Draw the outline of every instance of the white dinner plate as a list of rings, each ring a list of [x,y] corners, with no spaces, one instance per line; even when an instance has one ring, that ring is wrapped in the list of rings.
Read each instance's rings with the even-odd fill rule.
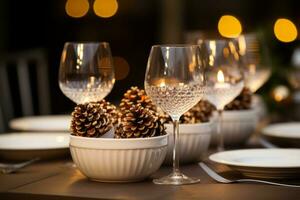
[[[38,157],[42,159],[47,159],[59,157],[67,155],[69,151],[69,133],[57,133],[53,132],[35,133],[23,132],[25,133],[10,133],[0,134],[0,158],[8,160],[25,160],[33,158]]]
[[[300,123],[294,122],[291,122],[287,123],[282,123],[272,124],[266,127],[262,130],[262,135],[268,140],[272,143],[276,144],[277,146],[286,147],[300,147]]]
[[[27,131],[68,131],[70,126],[71,116],[69,115],[51,115],[47,116],[34,116],[19,118],[11,120],[9,124],[10,128],[14,130]]]
[[[247,176],[258,178],[295,178],[300,176],[300,149],[246,149],[244,150],[237,150],[227,151],[216,153],[210,156],[209,159],[217,163],[226,165],[235,170],[239,171]]]

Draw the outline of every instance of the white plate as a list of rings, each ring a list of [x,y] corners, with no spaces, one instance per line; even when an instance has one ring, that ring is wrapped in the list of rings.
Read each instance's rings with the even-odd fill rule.
[[[224,164],[242,173],[247,176],[258,178],[294,178],[299,177],[300,173],[300,149],[246,149],[244,150],[235,150],[216,153],[210,156],[209,159],[215,162],[220,164]]]
[[[289,123],[283,123],[273,124],[266,127],[262,130],[262,132],[264,135],[276,137],[287,138],[296,139],[300,139],[300,123],[295,122],[291,122]]]
[[[9,124],[10,128],[15,130],[28,131],[68,131],[70,126],[71,116],[69,115],[51,115],[47,116],[35,116],[19,118],[11,120]]]
[[[43,132],[45,133],[30,133],[24,132],[26,133],[9,133],[0,135],[0,156],[2,159],[17,160],[24,160],[36,157],[39,157],[43,159],[48,158],[46,159],[53,158],[63,156],[68,154],[69,140],[69,134],[67,133]]]
[[[276,144],[277,146],[284,147],[295,147],[299,148],[300,146],[300,123],[295,122],[292,122],[288,123],[282,123],[272,124],[266,127],[262,130],[262,135],[268,140],[272,143]]]

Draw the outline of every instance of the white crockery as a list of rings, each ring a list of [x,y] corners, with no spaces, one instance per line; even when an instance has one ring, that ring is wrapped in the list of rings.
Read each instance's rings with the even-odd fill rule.
[[[266,117],[268,113],[268,111],[265,103],[262,97],[262,96],[255,94],[252,97],[252,102],[251,107],[257,112],[257,116],[259,120],[261,120],[265,118],[266,118]]]
[[[242,150],[237,150],[227,151],[216,153],[210,156],[209,159],[215,162],[220,164],[224,164],[248,176],[259,178],[292,178],[299,177],[300,173],[300,149],[244,149]]]
[[[71,115],[45,115],[43,116],[34,116],[18,118],[11,120],[9,124],[10,128],[14,130],[25,131],[48,131],[46,132],[53,131],[60,131],[60,132],[69,130],[69,128],[71,120]]]
[[[90,138],[70,135],[70,149],[73,160],[80,171],[91,180],[106,182],[132,182],[142,180],[149,176],[158,170],[165,158],[167,151],[168,135],[148,138],[119,139],[109,138]]]
[[[222,133],[224,137],[224,141],[225,145],[233,146],[236,145],[240,145],[246,143],[247,141],[250,137],[255,131],[258,119],[256,111],[253,109],[248,109],[250,110],[245,110],[227,111],[227,110],[223,112],[222,123],[221,133]],[[212,137],[211,144],[213,145],[217,144],[216,125],[217,124],[214,124],[212,133]],[[213,117],[213,121],[217,121],[215,117]]]
[[[9,133],[0,135],[0,158],[4,159],[15,160],[24,160],[31,159],[37,157],[43,159],[47,159],[61,157],[68,155],[69,151],[68,147],[69,145],[69,134],[67,133],[43,132],[45,133],[29,132],[25,132],[23,133]]]
[[[272,124],[266,127],[262,130],[263,135],[275,137],[282,138],[296,139],[300,139],[300,123],[298,122],[290,122],[286,123],[282,123]]]
[[[298,122],[287,122],[285,123],[281,123],[271,124],[266,127],[262,129],[262,135],[270,142],[276,145],[276,146],[285,147],[290,147],[299,148],[300,146],[300,123]]]
[[[180,137],[179,146],[179,158],[181,163],[187,163],[196,162],[200,161],[202,157],[206,154],[210,143],[211,135],[211,122],[206,123],[186,124],[179,124],[179,139]],[[166,130],[169,136],[169,142],[167,155],[164,164],[172,164],[173,146],[173,124],[165,124]]]

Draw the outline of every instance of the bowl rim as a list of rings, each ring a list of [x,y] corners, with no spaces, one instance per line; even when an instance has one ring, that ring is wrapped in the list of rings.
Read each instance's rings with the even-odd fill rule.
[[[151,149],[163,147],[168,145],[168,134],[169,136],[168,132],[167,134],[161,136],[157,136],[149,138],[131,138],[127,139],[107,138],[90,138],[79,136],[75,136],[71,135],[70,140],[69,147],[72,148],[94,149],[101,150],[120,150],[147,149]]]
[[[249,109],[237,110],[224,110],[223,113],[243,113],[256,112],[255,108],[251,107]],[[212,112],[215,113],[215,112],[216,111]]]
[[[195,126],[195,125],[200,126],[208,126],[212,124],[213,123],[211,120],[207,122],[193,123],[187,123],[189,124],[181,123],[179,125],[180,127]],[[171,123],[166,123],[163,125],[168,126],[173,126],[173,124]]]
[[[142,138],[107,138],[101,137],[97,138],[93,137],[89,137],[77,136],[70,134],[70,138],[85,140],[90,141],[102,140],[105,141],[127,141],[125,142],[131,141],[135,141],[133,142],[140,141],[145,141],[158,140],[156,139],[167,137],[168,133],[166,133],[166,134],[158,136]]]
[[[212,131],[213,122],[209,121],[209,122],[198,123],[192,124],[180,124],[179,127],[179,131],[181,136],[186,135],[210,135]],[[174,132],[172,131],[173,125],[171,124],[165,124],[165,128],[170,130],[168,131],[170,132]],[[173,134],[169,134],[170,138]]]

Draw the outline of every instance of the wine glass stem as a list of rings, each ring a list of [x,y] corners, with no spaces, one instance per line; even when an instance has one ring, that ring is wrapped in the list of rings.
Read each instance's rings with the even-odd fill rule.
[[[217,131],[218,140],[217,151],[224,151],[224,138],[221,130],[222,128],[222,115],[223,111],[224,110],[220,109],[218,111],[218,116]]]
[[[180,149],[179,144],[179,119],[175,119],[174,121],[173,119],[173,139],[174,143],[173,152],[173,173],[175,174],[180,173],[179,166],[179,147]]]

